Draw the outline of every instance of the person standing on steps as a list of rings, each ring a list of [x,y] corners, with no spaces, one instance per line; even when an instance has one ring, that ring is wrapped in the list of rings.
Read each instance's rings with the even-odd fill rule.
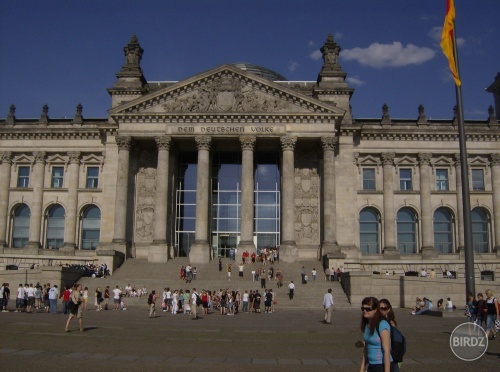
[[[306,274],[305,268],[306,267],[302,266],[301,274],[301,278],[302,284],[305,284],[306,282],[305,278]]]
[[[220,257],[218,263],[219,267],[218,265],[219,271],[220,273],[222,270],[222,261]]]
[[[289,299],[292,300],[294,296],[294,293],[295,285],[292,280],[291,282],[288,286],[289,290]]]
[[[331,315],[333,310],[335,310],[335,306],[332,294],[332,289],[330,288],[324,296],[323,301],[323,306],[325,310],[325,314],[323,322],[326,324],[331,324]]]

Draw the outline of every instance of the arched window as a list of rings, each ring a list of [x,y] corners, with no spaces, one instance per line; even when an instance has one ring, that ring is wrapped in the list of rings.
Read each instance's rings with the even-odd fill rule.
[[[380,253],[380,241],[379,237],[380,225],[380,218],[378,213],[375,209],[371,208],[366,208],[361,211],[359,218],[360,244],[360,249],[362,254],[376,254]]]
[[[96,206],[92,205],[85,209],[82,215],[82,222],[81,245],[81,250],[95,250],[99,244],[100,236],[100,228],[101,214],[100,209]]]
[[[444,208],[440,208],[435,211],[434,216],[434,245],[436,250],[440,253],[452,253],[453,247],[453,224],[452,217],[449,211]]]
[[[483,209],[479,208],[474,208],[471,213],[472,229],[472,241],[475,252],[480,253],[485,253],[489,252],[489,223],[488,216]]]
[[[54,249],[58,249],[63,245],[64,241],[65,210],[62,206],[56,205],[50,209],[47,215],[46,245],[46,248]]]
[[[29,207],[25,204],[20,204],[15,210],[13,215],[12,240],[12,248],[22,248],[28,243],[29,239],[30,217],[30,211]]]
[[[416,253],[417,244],[416,235],[417,228],[416,223],[416,217],[412,210],[406,208],[402,208],[397,214],[397,239],[398,249],[401,254],[409,254]]]

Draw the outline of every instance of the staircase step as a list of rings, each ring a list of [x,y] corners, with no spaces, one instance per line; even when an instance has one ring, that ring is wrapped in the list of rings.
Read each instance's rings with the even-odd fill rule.
[[[258,270],[263,267],[267,270],[271,266],[258,263],[244,265],[244,278],[238,278],[238,266],[234,260],[222,259],[223,268],[220,272],[218,268],[218,260],[214,260],[208,264],[197,265],[197,278],[190,283],[180,279],[180,271],[182,266],[186,266],[189,262],[189,258],[177,258],[164,263],[150,263],[146,260],[140,259],[129,259],[118,269],[114,271],[113,275],[105,278],[81,278],[80,283],[89,289],[89,301],[93,304],[95,288],[99,287],[103,290],[108,285],[112,290],[117,285],[123,289],[128,283],[137,288],[146,287],[149,292],[154,289],[157,293],[161,294],[164,288],[191,290],[194,286],[199,291],[203,289],[217,291],[221,289],[238,290],[242,292],[246,290],[258,290],[262,292],[260,281],[252,281],[251,270]],[[315,262],[298,262],[293,264],[283,263],[277,263],[273,266],[275,270],[279,268],[284,276],[284,287],[278,288],[276,279],[266,281],[266,287],[273,289],[277,296],[278,308],[309,309],[321,308],[324,295],[330,287],[337,308],[352,308],[339,282],[332,282],[324,280],[321,265]],[[144,305],[146,298],[126,298],[126,306]],[[288,285],[292,279],[296,286],[293,300],[288,300]],[[305,267],[309,280],[307,284],[301,284],[301,274],[302,266]],[[232,266],[232,279],[228,281],[226,268],[229,262]],[[317,278],[313,282],[310,273],[314,266],[318,272]]]

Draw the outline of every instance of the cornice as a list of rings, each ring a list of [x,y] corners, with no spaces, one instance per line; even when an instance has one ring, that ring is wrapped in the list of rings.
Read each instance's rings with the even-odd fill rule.
[[[43,131],[32,131],[34,132],[26,131],[0,131],[0,139],[5,140],[91,140],[100,139],[104,134],[109,135],[113,135],[117,132],[117,128],[108,128],[104,129],[96,129],[84,132],[76,131],[55,131],[51,130]]]
[[[325,114],[321,115],[315,114],[292,114],[288,113],[280,114],[264,114],[260,113],[256,114],[250,113],[237,115],[230,113],[198,114],[199,113],[187,114],[112,114],[111,116],[116,122],[123,123],[157,123],[178,124],[182,123],[187,124],[201,124],[205,125],[214,124],[287,124],[293,123],[320,124],[334,124],[339,117],[330,114]]]

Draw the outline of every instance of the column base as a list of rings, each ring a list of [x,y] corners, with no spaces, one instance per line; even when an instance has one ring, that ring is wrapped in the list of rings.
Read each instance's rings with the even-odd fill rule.
[[[400,258],[400,254],[396,246],[385,246],[383,250],[383,255],[384,259],[398,259]]]
[[[196,241],[190,246],[190,250],[189,257],[190,264],[206,264],[210,262],[210,247],[207,241],[200,240]]]
[[[339,246],[337,242],[323,242],[321,249],[322,249],[322,255],[334,259],[341,259],[346,258],[346,254],[342,253],[340,245]]]
[[[122,239],[114,239],[111,245],[115,251],[116,251],[123,255],[125,258],[130,257],[129,251],[130,249],[130,245],[126,240]]]
[[[279,248],[279,260],[280,262],[289,263],[294,263],[297,261],[298,257],[298,252],[296,244],[294,241],[284,241],[286,242],[282,242]]]
[[[435,259],[438,257],[438,253],[433,246],[425,246],[427,247],[422,247],[422,258],[425,259]]]
[[[169,249],[168,244],[164,241],[154,241],[152,242],[154,243],[149,246],[148,255],[148,262],[155,263],[165,263],[168,261],[169,257]]]
[[[240,241],[237,248],[238,249],[238,253],[240,256],[241,257],[243,253],[243,252],[248,251],[249,255],[249,258],[253,253],[257,254],[257,250],[253,241]]]
[[[75,255],[75,251],[76,245],[72,243],[64,243],[62,247],[59,248],[59,252],[64,255]]]

